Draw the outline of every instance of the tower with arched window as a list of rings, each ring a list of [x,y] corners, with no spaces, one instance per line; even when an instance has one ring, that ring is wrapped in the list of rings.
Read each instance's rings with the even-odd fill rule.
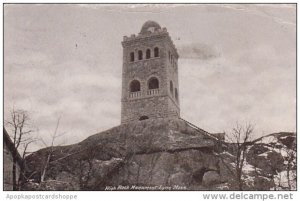
[[[166,28],[162,28],[159,24],[153,21],[148,21],[143,24],[141,31],[138,35],[124,36],[122,43],[123,49],[122,91],[121,123],[125,123],[133,121],[138,121],[155,118],[180,117],[180,110],[178,84],[178,60],[179,56]]]

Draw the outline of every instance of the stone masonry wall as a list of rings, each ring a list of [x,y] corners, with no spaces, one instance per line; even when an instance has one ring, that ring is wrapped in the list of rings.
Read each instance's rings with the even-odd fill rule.
[[[178,75],[174,67],[170,67],[169,52],[170,50],[175,55],[174,51],[176,51],[171,44],[171,40],[167,32],[163,32],[152,36],[133,38],[132,40],[122,41],[123,49],[123,55],[122,88],[122,106],[121,123],[125,123],[138,120],[142,116],[146,116],[150,118],[155,118],[175,116],[179,116],[179,102],[175,100],[175,93],[171,94],[170,89],[170,80],[172,80],[174,87],[178,88]],[[154,91],[149,94],[148,85],[148,80],[152,77],[156,77],[159,81],[159,89]],[[137,79],[141,85],[141,92],[130,92],[130,82]],[[142,50],[143,54],[143,60],[138,60],[138,50]],[[159,47],[159,57],[154,57],[154,48]],[[151,49],[151,57],[146,60],[146,50]],[[134,51],[135,57],[135,61],[130,61],[130,53]]]
[[[173,84],[173,93],[171,93],[170,88],[170,82],[168,83],[169,85],[169,94],[171,99],[173,100],[174,104],[180,107],[179,100],[179,90],[178,73],[178,58],[175,53],[174,50],[172,52],[172,45],[168,43],[166,45],[166,49],[168,49],[168,55],[170,51],[170,54],[173,56],[174,60],[173,64],[169,58],[169,54],[168,56],[166,64],[167,66],[167,71],[169,80],[172,80]],[[177,89],[178,95],[178,100],[176,100],[175,95],[175,89]]]

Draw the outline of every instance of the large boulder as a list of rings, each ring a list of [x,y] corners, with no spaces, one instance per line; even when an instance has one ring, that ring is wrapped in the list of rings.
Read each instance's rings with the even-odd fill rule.
[[[202,182],[204,186],[210,186],[221,183],[221,181],[219,173],[218,173],[215,171],[209,171],[204,174]]]

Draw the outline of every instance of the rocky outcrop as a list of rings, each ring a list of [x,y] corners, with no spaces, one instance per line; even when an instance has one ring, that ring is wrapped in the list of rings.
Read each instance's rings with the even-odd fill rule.
[[[249,142],[248,145],[246,161],[243,168],[243,172],[244,190],[296,190],[296,134],[291,132],[282,132],[280,133],[275,133],[264,136]],[[235,155],[233,148],[234,144],[231,144],[226,147],[224,151],[220,156],[226,160],[225,164],[233,164]],[[234,179],[232,183],[236,182]],[[229,177],[228,181],[230,181]]]
[[[216,137],[192,125],[181,119],[154,119],[120,125],[111,129],[91,136],[79,143],[74,145],[53,147],[49,165],[47,169],[44,182],[40,182],[41,174],[51,148],[42,149],[30,155],[26,159],[27,168],[26,176],[31,178],[31,182],[25,184],[25,190],[131,190],[226,190],[235,189],[231,185],[234,181],[234,167],[233,163],[235,159],[234,153],[227,149],[224,142],[220,142]],[[280,155],[273,156],[269,149],[256,141],[249,149],[250,156],[245,165],[244,177],[246,189],[253,190],[253,185],[264,184],[259,190],[272,188],[275,181],[271,169],[264,170],[266,160],[254,150],[259,149],[267,153],[271,160],[282,163]],[[282,139],[281,143],[291,144],[290,141]],[[279,167],[275,170],[283,170],[287,166]]]
[[[218,157],[214,152],[218,149],[218,144],[216,138],[201,130],[194,128],[184,121],[179,119],[159,119],[155,120],[147,120],[118,126],[104,132],[96,134],[77,144],[67,146],[53,147],[54,151],[51,157],[51,161],[46,174],[46,180],[50,180],[63,181],[69,183],[75,190],[104,190],[108,187],[123,186],[156,186],[169,187],[180,186],[184,189],[204,189],[202,182],[204,174],[209,171],[221,172]],[[27,175],[31,175],[31,178],[38,182],[50,148],[46,148],[38,151],[27,157]]]
[[[255,140],[253,146],[250,146],[247,161],[253,167],[251,168],[256,170],[257,186],[263,190],[269,189],[270,185],[267,184],[272,184],[270,189],[278,190],[295,190],[296,188],[296,133],[281,132],[272,134],[259,138]]]

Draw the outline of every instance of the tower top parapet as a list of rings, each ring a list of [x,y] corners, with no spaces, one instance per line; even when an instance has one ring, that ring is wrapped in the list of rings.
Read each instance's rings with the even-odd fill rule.
[[[131,44],[131,42],[136,42],[136,41],[145,39],[150,38],[160,37],[167,36],[168,39],[169,37],[169,40],[176,53],[177,58],[178,56],[177,49],[174,44],[174,43],[169,34],[169,33],[165,27],[162,28],[157,22],[148,20],[144,23],[139,34],[138,35],[134,34],[132,34],[129,36],[123,36],[123,40],[122,44],[123,46],[126,44]]]

